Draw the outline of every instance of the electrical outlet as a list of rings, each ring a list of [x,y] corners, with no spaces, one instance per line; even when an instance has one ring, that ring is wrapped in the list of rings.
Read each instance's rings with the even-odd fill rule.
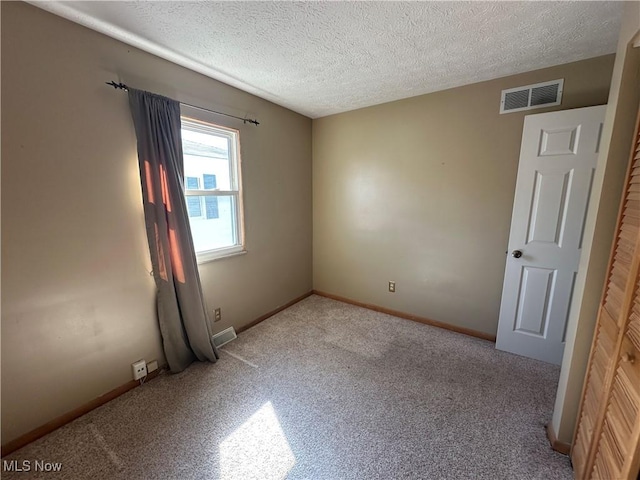
[[[389,281],[388,288],[389,292],[390,292],[394,293],[396,289],[396,286],[394,281]]]
[[[214,322],[217,322],[221,320],[221,308],[216,308],[214,311]]]
[[[134,380],[138,380],[146,376],[147,375],[147,371],[146,364],[145,360],[140,360],[132,364],[132,368],[133,378]]]

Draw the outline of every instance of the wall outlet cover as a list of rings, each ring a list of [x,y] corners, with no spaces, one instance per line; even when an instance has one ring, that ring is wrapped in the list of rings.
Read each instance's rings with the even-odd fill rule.
[[[134,380],[138,380],[146,376],[147,375],[147,371],[146,364],[145,360],[140,360],[138,361],[133,363],[132,366],[132,370],[133,378]]]

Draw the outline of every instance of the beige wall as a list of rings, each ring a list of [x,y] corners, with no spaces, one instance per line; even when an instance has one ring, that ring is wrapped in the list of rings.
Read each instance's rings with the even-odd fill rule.
[[[201,275],[207,304],[222,307],[223,321],[215,328],[240,327],[311,289],[311,120],[23,3],[2,2],[2,443],[8,441],[124,383],[131,379],[130,364],[139,358],[164,360],[155,318],[154,289],[144,227],[134,134],[126,95],[103,85],[112,78],[193,104],[259,118],[259,128],[220,118],[220,122],[240,129],[244,180],[247,255],[201,265]]]
[[[640,96],[640,48],[631,48],[630,43],[635,34],[640,30],[640,2],[626,2],[613,73],[605,123],[603,130],[598,168],[595,175],[591,201],[585,227],[584,248],[580,263],[567,331],[567,338],[553,419],[554,430],[560,442],[571,443],[575,426],[586,368],[603,287],[621,197],[624,178],[627,168]]]
[[[614,58],[611,55],[453,89],[318,119],[313,121],[314,289],[490,334],[496,333],[523,122],[525,114],[595,105],[606,103]],[[500,90],[559,78],[565,78],[562,106],[499,116]],[[396,293],[389,293],[387,287],[390,280],[396,281]]]

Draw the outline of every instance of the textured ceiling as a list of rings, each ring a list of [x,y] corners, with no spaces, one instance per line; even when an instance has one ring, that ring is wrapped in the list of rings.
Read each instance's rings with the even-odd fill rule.
[[[64,2],[31,2],[40,7],[179,64],[314,118],[458,86],[615,52],[623,5],[619,2],[237,2]]]

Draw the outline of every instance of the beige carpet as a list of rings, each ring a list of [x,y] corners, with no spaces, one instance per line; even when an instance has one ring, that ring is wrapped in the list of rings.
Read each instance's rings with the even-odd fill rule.
[[[215,364],[195,364],[180,375],[163,375],[3,459],[32,462],[30,473],[2,473],[2,478],[241,479],[571,479],[568,458],[551,450],[545,436],[544,425],[551,416],[559,368],[495,350],[492,343],[318,297],[312,296],[253,328],[223,348],[221,361]],[[34,472],[35,460],[62,463],[61,473]]]

